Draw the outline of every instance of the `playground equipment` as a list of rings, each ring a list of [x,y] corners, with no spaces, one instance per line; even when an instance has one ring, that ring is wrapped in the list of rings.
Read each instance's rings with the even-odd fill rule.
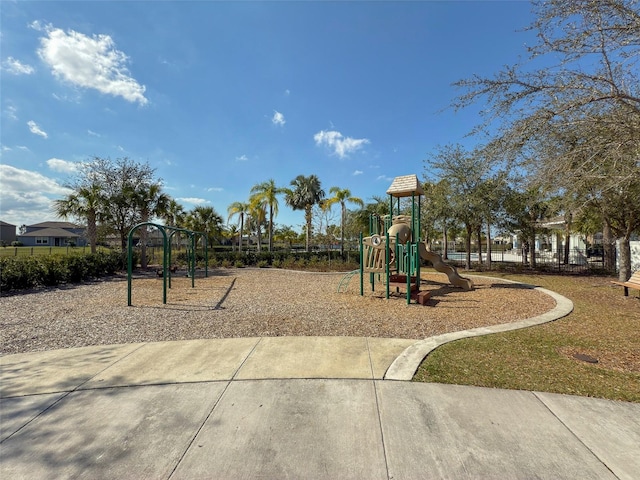
[[[439,255],[429,251],[425,243],[420,241],[420,200],[424,192],[415,174],[395,178],[387,191],[390,201],[390,214],[381,218],[370,218],[370,237],[360,237],[360,294],[364,296],[364,276],[368,273],[372,291],[375,290],[376,277],[385,285],[386,299],[390,297],[390,288],[405,288],[408,305],[414,299],[423,305],[429,297],[429,292],[420,292],[420,274],[421,260],[430,261],[436,270],[446,274],[452,285],[468,290],[473,289],[473,282],[469,279],[460,276],[455,267],[445,263]],[[401,199],[411,197],[411,215],[401,215]]]
[[[133,235],[138,228],[150,226],[157,228],[161,233],[163,237],[163,259],[162,270],[157,273],[163,278],[163,304],[167,304],[167,286],[171,289],[171,273],[176,271],[171,265],[171,240],[176,233],[184,233],[190,238],[190,243],[187,247],[187,253],[188,271],[192,281],[192,288],[195,288],[196,242],[196,237],[201,236],[203,240],[205,256],[205,277],[208,277],[208,252],[206,235],[203,233],[179,228],[156,224],[151,222],[144,222],[138,224],[131,228],[128,235],[127,250],[127,270],[128,292],[128,306],[132,306],[132,282],[133,260]],[[167,230],[171,232],[168,237]]]

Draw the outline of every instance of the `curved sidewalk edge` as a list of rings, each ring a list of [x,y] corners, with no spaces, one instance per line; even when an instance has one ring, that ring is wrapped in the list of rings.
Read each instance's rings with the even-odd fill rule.
[[[573,303],[565,297],[555,292],[543,288],[514,281],[481,276],[472,276],[478,278],[490,278],[501,282],[526,285],[550,296],[556,301],[556,307],[542,315],[515,322],[471,329],[448,333],[431,337],[418,341],[404,350],[391,364],[384,376],[384,380],[393,380],[410,381],[422,362],[433,350],[442,345],[457,340],[521,329],[543,324],[565,317],[573,311]]]

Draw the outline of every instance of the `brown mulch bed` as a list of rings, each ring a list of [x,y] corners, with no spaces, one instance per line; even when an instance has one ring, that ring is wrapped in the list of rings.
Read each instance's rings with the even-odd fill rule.
[[[214,269],[207,278],[195,278],[195,287],[191,288],[191,280],[179,272],[172,277],[172,288],[167,291],[167,305],[162,304],[162,278],[151,276],[133,279],[132,306],[127,306],[127,278],[0,297],[0,346],[4,354],[94,345],[208,338],[275,336],[358,336],[419,339],[448,332],[515,321],[541,314],[555,307],[554,300],[538,291],[518,285],[508,284],[496,279],[474,279],[476,286],[472,292],[451,287],[444,274],[423,272],[421,290],[431,290],[429,305],[406,304],[405,294],[395,294],[387,301],[381,283],[373,293],[366,274],[364,296],[359,296],[359,275],[353,275],[345,292],[336,292],[345,273],[317,273],[270,269]]]

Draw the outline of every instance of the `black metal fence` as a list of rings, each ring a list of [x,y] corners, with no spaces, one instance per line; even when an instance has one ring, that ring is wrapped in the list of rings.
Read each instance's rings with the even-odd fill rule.
[[[535,263],[531,256],[531,252],[525,252],[518,250],[509,250],[492,252],[491,259],[491,270],[517,270],[530,269],[549,272],[570,273],[585,273],[606,272],[603,251],[574,249],[569,252],[567,259],[563,252],[541,251],[535,251]],[[466,263],[466,253],[462,251],[449,252],[445,261],[458,267],[464,267]],[[486,251],[480,254],[475,252],[471,254],[471,263],[473,268],[483,268],[488,269],[487,255]]]

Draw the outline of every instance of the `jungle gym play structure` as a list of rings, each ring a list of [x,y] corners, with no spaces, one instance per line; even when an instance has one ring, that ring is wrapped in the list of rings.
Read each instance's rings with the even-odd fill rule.
[[[398,291],[405,288],[407,304],[413,300],[424,305],[430,296],[428,291],[420,292],[420,269],[422,259],[431,262],[436,270],[446,274],[451,284],[466,290],[474,289],[472,281],[459,275],[455,267],[444,262],[440,255],[429,251],[425,243],[420,240],[420,213],[421,198],[424,193],[416,175],[406,175],[395,178],[386,193],[389,195],[390,215],[370,218],[370,236],[360,238],[360,294],[364,296],[364,277],[368,273],[372,291],[375,290],[376,277],[385,286],[386,298],[390,297],[390,289],[394,287]],[[401,215],[401,199],[411,197],[410,215]]]

